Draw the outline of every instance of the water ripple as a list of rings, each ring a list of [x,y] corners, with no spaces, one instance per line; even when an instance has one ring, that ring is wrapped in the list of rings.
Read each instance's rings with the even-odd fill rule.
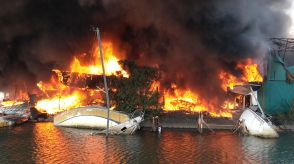
[[[282,134],[279,139],[270,140],[266,140],[254,137],[247,137],[235,135],[225,131],[219,131],[215,134],[206,133],[200,136],[195,130],[170,130],[164,129],[161,135],[147,131],[141,131],[131,136],[111,136],[107,139],[103,136],[90,136],[91,130],[83,130],[67,128],[55,128],[52,123],[39,123],[37,124],[28,124],[10,129],[5,128],[0,130],[0,159],[1,163],[46,163],[50,164],[67,163],[138,163],[210,163],[208,164],[219,163],[291,163],[294,159],[292,155],[294,142],[292,139],[294,135],[293,133]]]

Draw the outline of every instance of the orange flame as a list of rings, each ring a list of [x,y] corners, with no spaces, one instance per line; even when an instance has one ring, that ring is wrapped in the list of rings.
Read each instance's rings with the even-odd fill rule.
[[[172,84],[171,88],[173,88],[171,90],[167,91],[164,92],[164,101],[165,99],[164,106],[164,110],[167,111],[174,111],[183,110],[193,112],[209,112],[209,114],[213,117],[226,117],[231,118],[232,114],[228,112],[221,112],[223,111],[215,112],[210,112],[214,110],[212,106],[202,100],[200,100],[199,96],[188,89],[184,90],[177,87],[176,84]]]
[[[237,77],[233,76],[233,75],[223,71],[221,71],[219,75],[219,79],[222,80],[221,88],[225,91],[227,91],[227,88],[234,89],[232,88],[236,85],[242,85],[243,83],[244,82],[240,82]]]
[[[243,73],[242,80],[246,82],[262,82],[263,80],[263,78],[260,73],[258,69],[258,68],[257,64],[253,63],[253,60],[251,59],[247,59],[246,63],[245,64],[241,63],[240,62],[237,66],[237,68],[241,69]]]
[[[61,83],[62,79],[61,71],[57,70],[52,70],[58,75],[58,79],[54,76],[51,77],[50,82],[46,83],[41,81],[37,84],[38,88],[45,94],[47,98],[41,100],[36,103],[36,108],[39,109],[45,110],[47,113],[52,114],[73,108],[88,105],[94,103],[101,103],[102,100],[101,93],[98,93],[98,90],[89,90],[70,87],[66,86]],[[99,48],[95,47],[91,62],[87,62],[83,61],[77,57],[74,58],[69,67],[70,72],[101,75],[103,73],[101,64],[100,59],[100,55]],[[103,42],[102,46],[104,57],[106,75],[111,75],[120,76],[128,78],[129,74],[119,65],[119,58],[115,55],[113,45],[111,42]]]
[[[63,95],[56,95],[52,98],[48,99],[44,99],[37,102],[36,107],[38,109],[42,109],[46,111],[46,112],[50,114],[54,114],[62,111],[67,110],[71,108],[79,107],[81,105],[82,99],[82,94],[78,93],[80,92],[75,92],[71,94],[63,97],[61,96]]]
[[[222,108],[227,109],[234,109],[238,107],[239,105],[236,103],[232,101],[227,100],[223,103]]]
[[[0,103],[0,107],[8,107],[16,105],[19,105],[25,103],[22,101],[5,101]]]
[[[245,63],[239,63],[236,68],[236,69],[241,70],[242,74],[241,78],[239,78],[229,73],[222,70],[221,70],[219,74],[219,78],[222,82],[221,86],[224,91],[227,91],[227,88],[233,89],[234,86],[239,85],[243,85],[244,83],[253,82],[262,82],[263,80],[262,76],[258,69],[258,65],[254,63],[252,59],[247,59]]]
[[[258,69],[258,65],[254,63],[252,59],[248,59],[244,62],[238,63],[236,69],[241,71],[242,72],[242,76],[239,78],[229,73],[224,71],[220,71],[219,76],[219,78],[222,82],[221,86],[224,91],[227,91],[228,87],[229,89],[233,89],[235,85],[242,85],[249,82],[262,82],[263,80],[262,76]],[[234,109],[238,107],[238,104],[233,101],[230,101],[228,100],[224,102],[222,106],[225,109]]]
[[[129,77],[128,73],[124,70],[123,70],[119,64],[119,59],[115,56],[113,48],[113,44],[110,42],[103,42],[102,47],[104,56],[105,70],[106,75],[121,75],[126,78]],[[74,57],[74,59],[70,66],[70,71],[73,72],[83,73],[100,75],[103,73],[101,64],[99,47],[95,47],[95,49],[93,57],[93,63],[84,65],[82,65],[80,60],[76,57]]]

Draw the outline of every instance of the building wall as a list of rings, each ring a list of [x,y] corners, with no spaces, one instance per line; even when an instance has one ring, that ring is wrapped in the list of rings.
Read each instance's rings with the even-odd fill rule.
[[[285,113],[289,112],[292,108],[294,97],[294,83],[288,83],[286,79],[286,70],[284,66],[283,67],[283,62],[279,57],[272,55],[270,55],[268,65],[267,75],[263,83],[263,85],[258,91],[258,98],[261,105],[263,109],[266,113],[271,114]],[[294,72],[292,68],[287,68],[290,72],[294,74]]]

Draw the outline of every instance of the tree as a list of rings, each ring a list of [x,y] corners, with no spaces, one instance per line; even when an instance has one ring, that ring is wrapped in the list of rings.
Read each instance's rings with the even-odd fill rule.
[[[125,61],[120,61],[120,63],[124,69],[128,71],[129,75],[129,78],[122,78],[119,80],[117,80],[113,86],[115,89],[110,91],[110,95],[113,102],[115,106],[116,110],[124,111],[130,113],[137,109],[141,109],[151,111],[158,111],[161,107],[159,101],[159,94],[157,90],[150,90],[153,83],[159,80],[159,73],[158,69],[144,66],[139,66],[134,63],[135,62],[123,60]]]

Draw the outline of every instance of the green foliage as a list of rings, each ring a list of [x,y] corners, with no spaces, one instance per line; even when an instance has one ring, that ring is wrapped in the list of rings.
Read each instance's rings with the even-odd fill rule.
[[[144,109],[142,110],[157,112],[161,108],[158,99],[159,99],[159,95],[158,91],[154,91],[150,90],[152,83],[159,80],[159,73],[158,69],[144,66],[145,67],[141,67],[130,61],[121,61],[120,63],[125,70],[127,70],[130,76],[129,78],[122,78],[116,81],[111,85],[117,89],[110,92],[111,99],[116,106],[116,110],[118,110],[130,113],[137,109]]]

